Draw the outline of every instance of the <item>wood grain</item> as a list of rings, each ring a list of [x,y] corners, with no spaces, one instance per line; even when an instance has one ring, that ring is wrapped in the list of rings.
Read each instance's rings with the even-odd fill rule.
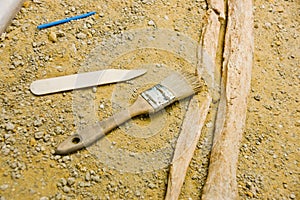
[[[239,1],[228,0],[227,5],[227,22],[224,47],[221,89],[221,97],[215,127],[214,140],[210,159],[209,172],[202,196],[202,200],[221,199],[232,200],[238,198],[236,175],[240,140],[242,136],[246,117],[247,97],[250,89],[251,73],[253,54],[253,26],[252,1],[243,0]]]
[[[211,98],[208,94],[203,102],[198,102],[197,98],[194,96],[190,102],[188,111],[187,111],[178,140],[177,141],[173,158],[170,168],[167,191],[165,199],[168,200],[174,200],[178,199],[185,177],[188,167],[194,153],[194,151],[199,140],[201,133],[211,102]],[[201,104],[200,109],[198,104],[202,103]]]
[[[165,198],[167,200],[178,200],[188,167],[193,155],[200,136],[203,125],[207,115],[209,106],[213,106],[212,112],[217,109],[215,104],[211,104],[212,99],[218,101],[219,97],[219,86],[221,74],[220,71],[221,65],[219,60],[217,57],[222,54],[222,43],[219,45],[220,31],[224,17],[224,5],[222,1],[217,1],[213,0],[213,2],[209,2],[209,7],[203,20],[205,22],[201,32],[202,32],[199,42],[197,70],[198,75],[204,79],[209,86],[209,91],[211,94],[203,103],[200,109],[194,105],[194,98],[192,99],[187,111],[186,117],[184,120],[182,127],[175,149],[173,160],[170,169],[168,181],[167,192]],[[207,73],[212,72],[212,76]],[[208,68],[212,66],[212,70]]]

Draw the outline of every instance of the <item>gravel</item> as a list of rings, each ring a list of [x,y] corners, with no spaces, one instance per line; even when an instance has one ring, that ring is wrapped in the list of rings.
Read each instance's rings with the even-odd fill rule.
[[[149,0],[125,1],[121,3],[92,1],[88,3],[78,1],[64,0],[57,2],[37,0],[24,1],[24,6],[5,33],[0,36],[0,80],[0,161],[1,165],[0,184],[0,200],[9,199],[24,199],[28,198],[44,200],[49,199],[163,199],[169,170],[164,168],[155,171],[131,173],[114,169],[110,167],[100,159],[91,154],[89,150],[83,150],[67,156],[55,155],[55,147],[69,135],[76,132],[81,123],[86,124],[90,123],[85,115],[79,115],[73,112],[75,106],[72,92],[68,92],[42,96],[35,96],[29,92],[30,84],[33,80],[77,73],[80,69],[92,69],[92,63],[84,63],[91,51],[108,38],[113,37],[128,30],[165,28],[178,31],[198,41],[204,12],[207,6],[205,1],[161,1]],[[299,85],[299,51],[293,48],[300,36],[296,29],[300,22],[292,13],[298,13],[296,2],[257,2],[255,11],[256,51],[252,85],[253,89],[249,101],[247,125],[242,143],[237,177],[241,199],[299,199],[296,186],[300,184],[297,170],[299,149],[295,143],[298,139],[300,120],[294,120],[300,113],[299,106],[295,106],[299,101],[297,89]],[[199,199],[207,172],[209,151],[212,139],[203,134],[191,163],[180,199]],[[129,138],[123,136],[121,127],[108,137],[113,141],[111,147],[141,152],[160,147],[159,140],[167,141],[169,133],[174,134],[180,126],[180,119],[176,118],[178,107],[174,106],[164,112],[175,123],[159,132],[159,136],[151,144],[151,139]],[[168,64],[178,71],[185,62],[167,52],[147,52],[141,50],[121,55],[108,67],[119,68],[138,68],[146,63],[155,61],[155,71],[159,71]],[[112,84],[90,89],[95,98],[95,115],[100,119],[110,116],[113,112],[111,95],[114,91]],[[87,12],[95,9],[98,13],[91,17],[43,30],[37,30],[35,25]],[[137,124],[149,123],[147,116],[134,120]],[[213,125],[209,119],[204,129],[210,129]],[[101,57],[108,52],[101,52],[96,56]],[[275,194],[269,188],[278,188]],[[127,39],[133,42],[134,34]],[[116,47],[122,43],[122,39],[117,42]],[[81,119],[79,124],[77,117]]]

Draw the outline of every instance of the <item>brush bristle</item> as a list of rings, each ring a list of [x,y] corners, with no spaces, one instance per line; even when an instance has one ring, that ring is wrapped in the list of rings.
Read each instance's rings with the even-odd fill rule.
[[[194,74],[189,73],[185,72],[181,74],[175,72],[171,74],[160,83],[162,85],[166,87],[175,95],[177,100],[179,100],[190,96],[193,95],[201,90],[201,84],[199,80],[199,77]]]

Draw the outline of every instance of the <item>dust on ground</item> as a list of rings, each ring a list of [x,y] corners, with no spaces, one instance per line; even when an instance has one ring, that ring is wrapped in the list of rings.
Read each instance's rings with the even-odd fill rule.
[[[74,99],[75,91],[35,97],[29,90],[30,83],[34,80],[76,73],[85,69],[84,62],[88,59],[95,48],[108,38],[121,34],[129,30],[165,28],[186,35],[197,42],[201,33],[202,19],[207,7],[206,2],[201,0],[180,1],[170,0],[95,1],[81,2],[67,0],[55,1],[34,0],[25,2],[23,7],[5,34],[1,36],[0,49],[1,82],[0,86],[0,143],[1,147],[0,190],[1,199],[159,199],[163,199],[166,189],[168,168],[164,167],[150,171],[123,172],[112,168],[85,149],[72,155],[62,156],[54,155],[54,150],[58,143],[77,130],[78,126],[90,123],[85,116],[75,112],[78,105]],[[238,169],[239,193],[242,199],[299,199],[299,128],[300,124],[299,93],[300,72],[299,67],[299,1],[271,1],[255,1],[255,57],[252,75],[252,88],[249,98],[246,127],[240,150]],[[130,129],[130,124],[126,124],[109,135],[113,145],[136,151],[154,151],[166,143],[177,137],[183,116],[182,109],[178,103],[165,110],[168,122],[155,137],[160,141],[138,139],[121,135],[124,130]],[[129,69],[138,68],[144,64],[151,63],[156,65],[149,67],[158,79],[164,75],[164,66],[169,66],[173,70],[190,70],[194,67],[182,58],[163,51],[150,49],[131,52],[118,58],[108,67]],[[207,172],[210,138],[202,135],[189,168],[180,199],[199,199]],[[117,86],[107,85],[87,90],[91,96],[83,97],[95,104],[94,115],[99,119],[107,117],[114,113],[112,94],[119,90]],[[83,13],[96,10],[97,14],[91,17],[43,30],[37,30],[36,26],[42,23]],[[151,123],[149,116],[135,118],[135,123],[145,126]],[[128,83],[130,92],[139,78]],[[144,88],[140,82],[141,87],[134,92],[134,95]],[[208,121],[205,128],[212,126]],[[99,56],[104,56],[103,52],[99,52]],[[150,85],[156,80],[149,80]]]

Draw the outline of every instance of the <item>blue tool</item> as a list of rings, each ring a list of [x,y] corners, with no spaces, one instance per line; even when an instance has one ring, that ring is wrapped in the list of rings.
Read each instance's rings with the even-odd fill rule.
[[[39,30],[47,28],[61,24],[69,22],[73,20],[76,20],[88,17],[92,15],[96,14],[96,12],[90,12],[80,15],[78,15],[73,17],[67,18],[60,20],[44,24],[42,24],[36,27],[39,29]]]

